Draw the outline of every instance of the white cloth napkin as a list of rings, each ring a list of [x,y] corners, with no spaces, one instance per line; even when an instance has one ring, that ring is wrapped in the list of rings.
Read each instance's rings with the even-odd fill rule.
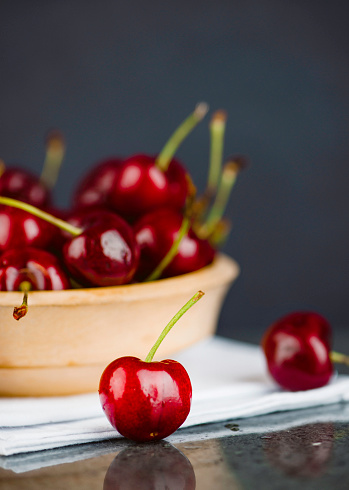
[[[338,376],[328,385],[319,389],[293,393],[281,390],[273,384],[266,374],[264,357],[259,347],[218,337],[214,337],[197,344],[173,357],[184,365],[190,376],[193,387],[193,401],[190,414],[182,427],[187,427],[207,423],[248,417],[282,411],[332,404],[349,400],[349,376]],[[102,412],[97,393],[64,397],[36,398],[0,398],[0,455],[8,455],[117,438],[121,437],[110,425]]]

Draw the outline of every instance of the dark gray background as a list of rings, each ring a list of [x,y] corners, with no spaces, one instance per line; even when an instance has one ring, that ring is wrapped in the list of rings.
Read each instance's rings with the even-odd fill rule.
[[[212,110],[225,107],[229,115],[226,137],[226,154],[243,153],[249,156],[252,165],[240,176],[227,212],[234,224],[231,236],[224,250],[239,262],[242,273],[229,294],[221,316],[219,334],[257,342],[268,324],[279,316],[294,309],[314,309],[325,315],[337,330],[349,327],[349,242],[348,221],[349,213],[348,74],[348,2],[344,0],[267,0],[146,2],[141,0],[109,1],[70,0],[66,1],[1,1],[0,6],[0,48],[1,62],[0,91],[0,155],[7,162],[17,162],[39,173],[44,156],[43,136],[50,127],[58,127],[64,132],[67,142],[67,155],[56,190],[56,200],[62,206],[67,206],[73,189],[79,178],[92,163],[104,156],[158,151],[172,131],[200,100],[208,101]],[[182,146],[178,155],[191,171],[199,189],[203,188],[207,172],[209,145],[207,119]]]

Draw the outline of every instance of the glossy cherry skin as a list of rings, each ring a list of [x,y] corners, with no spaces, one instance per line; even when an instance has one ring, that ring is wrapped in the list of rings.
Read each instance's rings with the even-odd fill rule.
[[[109,220],[108,219],[118,215],[114,212],[104,205],[92,205],[90,206],[82,207],[68,211],[62,217],[62,219],[72,225],[84,230],[90,227],[103,221],[103,219]],[[60,230],[60,234],[61,234],[64,242],[71,239],[71,234],[64,230]]]
[[[148,444],[140,444],[129,447],[121,451],[114,459],[110,465],[105,476],[103,490],[147,490],[152,489],[195,490],[196,486],[195,474],[192,466],[188,458],[175,447],[165,441],[160,441],[152,444],[150,448]]]
[[[120,166],[123,161],[119,158],[109,158],[98,163],[88,172],[80,182],[73,197],[73,207],[76,208],[105,205],[111,191],[114,187],[116,178],[119,172]]]
[[[129,224],[120,217],[115,214],[110,213],[107,217],[103,215],[103,219],[88,227],[79,235],[68,240],[63,247],[63,259],[65,264],[75,280],[80,284],[87,287],[96,286],[112,286],[130,283],[133,278],[137,268],[139,259],[139,249],[134,236],[133,231]]]
[[[50,205],[51,199],[50,192],[46,186],[34,175],[29,171],[16,167],[9,167],[11,168],[6,168],[0,177],[0,195],[6,197],[14,198],[40,208],[46,208]]]
[[[0,253],[6,250],[31,246],[39,248],[45,248],[50,244],[58,233],[57,228],[43,220],[25,211],[7,206],[0,205]]]
[[[157,440],[167,437],[178,429],[186,419],[189,413],[191,405],[192,391],[191,383],[188,374],[181,364],[173,360],[164,360],[160,362],[146,362],[134,357],[123,357],[115,360],[107,366],[101,377],[99,389],[99,395],[102,407],[111,425],[123,436],[138,442],[143,442]]]
[[[133,227],[136,239],[140,249],[140,263],[135,277],[141,282],[153,271],[170,249],[177,235],[183,220],[183,215],[179,212],[171,208],[164,208],[149,213],[138,220]],[[188,233],[181,241],[177,254],[171,262],[162,273],[161,277],[171,277],[191,272],[200,269],[213,261],[216,252],[207,240],[199,239],[191,228]]]
[[[70,281],[63,268],[55,256],[46,251],[32,247],[27,247],[20,249],[10,250],[2,254],[0,258],[0,291],[15,291],[20,290],[20,285],[25,281],[30,282],[32,290],[61,290],[70,288]]]
[[[267,330],[262,339],[262,347],[266,357],[268,369],[271,375],[280,386],[288,390],[295,391],[318,388],[328,383],[333,373],[333,366],[329,356],[331,348],[331,327],[327,320],[316,312],[294,312],[279,319]]]
[[[144,214],[160,207],[170,205],[176,209],[180,209],[184,207],[188,191],[187,172],[181,164],[176,160],[171,161],[167,170],[162,172],[156,165],[156,157],[141,154],[132,156],[127,159],[121,164],[118,175],[109,196],[109,204],[115,211],[129,221],[132,222],[139,217]]]

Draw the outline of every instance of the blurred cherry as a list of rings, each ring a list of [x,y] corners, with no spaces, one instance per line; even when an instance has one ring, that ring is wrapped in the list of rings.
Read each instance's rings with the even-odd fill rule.
[[[109,158],[97,163],[83,178],[79,183],[73,197],[73,208],[81,208],[93,206],[104,205],[107,203],[110,194],[114,188],[116,179],[119,173],[122,159],[118,158]]]
[[[49,206],[51,202],[50,190],[33,174],[29,171],[15,166],[13,167],[6,168],[0,177],[0,195],[2,196],[14,198],[28,203],[40,208],[45,208]]]
[[[43,220],[25,211],[7,206],[0,205],[0,253],[10,249],[19,248],[30,246],[41,248],[48,247],[58,233],[55,227]]]
[[[332,337],[331,326],[325,318],[316,312],[300,312],[291,313],[281,318],[271,325],[264,335],[261,342],[266,357],[268,369],[271,375],[278,384],[284,388],[293,391],[312,389],[326,385],[332,377],[333,367],[330,356]]]
[[[18,320],[26,314],[28,309],[27,299],[29,291],[40,290],[60,290],[70,288],[70,282],[63,268],[55,256],[46,251],[32,247],[24,247],[17,249],[7,251],[0,256],[0,291],[21,291],[25,294],[22,305],[14,309],[14,318]]]

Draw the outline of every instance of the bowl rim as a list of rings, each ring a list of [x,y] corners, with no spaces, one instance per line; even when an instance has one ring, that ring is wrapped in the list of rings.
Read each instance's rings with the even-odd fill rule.
[[[88,288],[70,289],[55,291],[34,291],[30,292],[30,306],[58,306],[96,304],[96,300],[99,304],[114,302],[131,302],[148,299],[155,297],[165,297],[174,294],[175,290],[182,291],[185,289],[198,288],[198,283],[200,289],[209,289],[231,282],[239,275],[240,269],[236,261],[229,256],[223,253],[218,253],[212,263],[196,271],[178,276],[162,279],[146,283],[135,283],[117,286]],[[13,306],[22,299],[23,293],[19,291],[0,291],[0,306]]]

